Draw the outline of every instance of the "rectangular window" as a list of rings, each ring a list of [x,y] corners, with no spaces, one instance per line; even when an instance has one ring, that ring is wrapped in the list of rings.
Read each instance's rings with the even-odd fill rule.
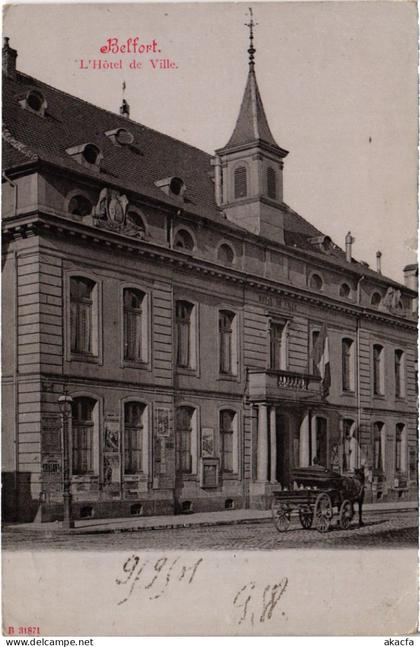
[[[311,360],[311,364],[310,368],[313,375],[320,376],[320,371],[316,361],[316,352],[317,344],[320,334],[320,330],[311,330],[311,340],[310,338],[311,345],[310,352]]]
[[[277,370],[286,369],[285,356],[285,345],[284,340],[285,324],[279,323],[271,322],[270,327],[270,369]]]
[[[193,422],[194,409],[187,407],[181,407],[177,409],[176,420],[176,472],[183,474],[192,474],[192,444]]]
[[[220,373],[230,375],[236,374],[235,357],[235,350],[234,328],[235,314],[227,311],[220,311],[219,316],[219,350],[220,356],[219,361]]]
[[[222,472],[232,473],[233,471],[234,432],[235,413],[231,411],[222,411],[220,414],[220,424],[221,446],[221,462]]]
[[[144,357],[144,347],[146,340],[143,339],[144,329],[144,320],[143,305],[145,297],[144,293],[136,289],[126,288],[123,293],[123,324],[124,346],[124,360],[131,361],[143,361]]]
[[[374,423],[374,450],[373,454],[374,462],[374,471],[381,473],[384,471],[384,463],[383,456],[384,450],[383,441],[384,443],[383,434],[383,423]]]
[[[395,390],[395,397],[400,398],[404,396],[404,390],[403,369],[404,371],[403,362],[403,351],[399,350],[395,350],[394,356]]]
[[[142,471],[142,451],[143,429],[143,421],[144,405],[134,402],[124,404],[124,474],[135,474]]]
[[[184,301],[176,301],[176,341],[177,345],[176,349],[177,359],[177,366],[187,368],[193,368],[193,359],[194,355],[193,340],[193,305]]]
[[[92,447],[93,441],[93,431],[94,427],[93,412],[95,401],[90,398],[75,398],[72,405],[72,471],[74,475],[81,475],[93,472],[93,451]]]
[[[342,466],[343,472],[347,472],[351,470],[352,466],[352,428],[354,424],[354,421],[350,419],[343,419],[342,436]]]
[[[383,386],[384,382],[383,369],[383,354],[384,350],[382,346],[375,344],[373,347],[373,390],[375,395],[383,395],[384,390]]]
[[[71,353],[92,354],[93,349],[92,340],[93,310],[94,303],[93,299],[95,284],[94,282],[83,277],[71,277],[70,282],[70,327]]]
[[[349,339],[342,339],[342,387],[344,391],[354,391],[354,370],[353,347],[353,340]]]
[[[315,438],[315,455],[313,461],[314,464],[317,464],[322,466],[327,467],[328,458],[327,449],[328,449],[327,428],[327,420],[324,418],[316,417]]]

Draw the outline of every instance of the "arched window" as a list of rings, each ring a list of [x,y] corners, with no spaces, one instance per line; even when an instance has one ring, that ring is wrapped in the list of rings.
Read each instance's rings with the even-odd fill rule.
[[[342,385],[343,391],[350,391],[354,390],[354,343],[352,339],[344,338],[342,341]]]
[[[373,463],[374,471],[378,473],[383,473],[384,471],[385,442],[384,425],[382,422],[375,422],[373,429]]]
[[[235,412],[230,410],[221,410],[220,415],[219,427],[220,429],[220,446],[221,468],[221,473],[232,473],[237,471],[236,442],[236,427],[237,421]]]
[[[84,217],[91,214],[93,206],[91,202],[85,196],[81,195],[74,195],[71,199],[68,205],[68,212],[73,215]]]
[[[90,354],[96,353],[94,334],[95,305],[95,282],[85,277],[71,277],[70,282],[70,310],[71,352],[75,353]]]
[[[194,241],[190,233],[187,230],[181,229],[176,232],[174,243],[174,247],[178,249],[188,250],[189,251],[193,251],[194,247]]]
[[[195,332],[193,312],[194,310],[194,305],[185,301],[176,301],[176,339],[177,345],[176,349],[177,361],[177,366],[185,368],[195,368]]]
[[[125,288],[123,292],[123,333],[124,355],[124,360],[133,361],[143,361],[147,359],[146,347],[147,339],[146,330],[147,322],[147,318],[143,310],[143,305],[145,301],[145,294],[138,289],[130,288]]]
[[[321,277],[317,274],[315,273],[311,275],[309,283],[309,287],[318,290],[322,290],[323,286],[323,282]]]
[[[78,397],[73,399],[72,408],[72,473],[76,475],[88,474],[93,472],[93,444],[94,422],[94,410],[96,403],[94,399],[87,397]]]
[[[373,293],[371,296],[371,305],[376,307],[380,305],[381,303],[382,298],[380,293],[378,292],[373,292]]]
[[[397,349],[394,353],[394,362],[395,384],[395,397],[400,398],[404,396],[404,354],[402,350]]]
[[[276,174],[275,170],[271,167],[270,166],[267,170],[267,194],[269,198],[276,199],[277,197],[277,185],[276,187],[277,181]]]
[[[247,170],[245,166],[240,166],[235,169],[234,174],[234,198],[236,199],[248,196],[247,195]]]
[[[382,346],[376,343],[373,347],[373,391],[375,395],[384,395],[384,357],[384,350]]]
[[[124,474],[136,474],[142,472],[143,456],[143,436],[144,422],[143,418],[145,409],[145,405],[137,402],[126,402],[124,405]]]
[[[193,470],[193,436],[195,424],[195,409],[187,406],[180,406],[176,412],[176,469],[177,473],[186,474],[191,474]]]
[[[224,310],[219,311],[219,363],[220,373],[228,375],[236,375],[237,369],[236,352],[236,317],[235,313]]]
[[[349,298],[350,296],[351,291],[350,287],[347,283],[343,283],[340,285],[339,294],[340,296],[345,298]]]
[[[231,247],[227,244],[224,243],[219,247],[217,257],[218,255],[218,260],[222,263],[226,265],[232,265],[234,260],[234,253]]]

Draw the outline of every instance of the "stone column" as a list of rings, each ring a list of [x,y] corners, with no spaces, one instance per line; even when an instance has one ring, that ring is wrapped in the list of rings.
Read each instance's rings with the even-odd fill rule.
[[[309,435],[309,411],[304,416],[300,426],[299,449],[299,467],[306,467],[310,465]]]
[[[270,458],[271,456],[270,465],[270,483],[277,483],[276,475],[277,461],[277,445],[276,422],[276,409],[273,405],[270,409]]]
[[[268,455],[268,427],[267,404],[260,404],[258,407],[258,430],[257,453],[257,481],[267,481]]]

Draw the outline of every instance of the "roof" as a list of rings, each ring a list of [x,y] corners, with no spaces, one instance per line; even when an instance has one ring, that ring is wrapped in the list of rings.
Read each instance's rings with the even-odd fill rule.
[[[16,72],[16,78],[3,77],[3,170],[26,166],[37,161],[49,163],[68,171],[77,173],[158,201],[179,208],[179,202],[154,185],[156,181],[173,176],[179,176],[186,185],[185,211],[224,225],[246,237],[256,238],[253,234],[226,219],[215,201],[213,177],[212,156],[197,148],[50,86],[21,72]],[[402,286],[370,269],[364,264],[354,261],[349,265],[342,250],[333,243],[327,254],[309,240],[324,234],[284,203],[280,207],[284,215],[284,237],[287,247],[301,250],[322,262],[327,262],[360,275],[368,276],[395,286]],[[259,139],[285,153],[274,141],[265,114],[254,71],[250,69],[238,119],[229,144],[233,146],[244,144],[250,137]],[[81,165],[67,153],[65,149],[92,142],[102,151],[103,158],[99,172]],[[19,102],[31,88],[40,91],[48,102],[45,117],[21,108]],[[116,147],[105,133],[122,127],[130,131],[134,138],[133,144]]]
[[[279,148],[270,130],[259,90],[253,64],[249,71],[246,85],[239,113],[233,133],[224,149],[245,145],[256,141],[260,141]]]

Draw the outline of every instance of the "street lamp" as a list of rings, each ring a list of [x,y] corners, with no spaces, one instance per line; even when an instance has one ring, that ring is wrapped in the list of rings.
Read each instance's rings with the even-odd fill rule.
[[[69,445],[69,419],[71,415],[73,399],[65,392],[58,399],[58,403],[62,418],[62,436],[63,458],[63,518],[62,527],[65,529],[69,529],[74,527],[74,523],[72,519],[71,509],[72,499],[71,491],[70,468]]]

